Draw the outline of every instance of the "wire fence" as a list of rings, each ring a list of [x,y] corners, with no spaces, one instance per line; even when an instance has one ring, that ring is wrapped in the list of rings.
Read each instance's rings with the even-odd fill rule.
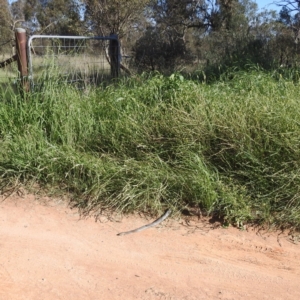
[[[6,46],[7,45],[13,41],[13,39],[10,39],[4,42],[0,41],[0,47]]]
[[[29,78],[32,88],[36,89],[37,87],[41,86],[45,79],[50,77],[56,79],[60,82],[70,83],[80,89],[84,89],[91,85],[98,85],[103,82],[109,80],[118,76],[120,65],[120,53],[118,40],[116,36],[103,37],[57,36],[42,36],[34,35],[28,41],[28,56]]]
[[[1,67],[0,70],[0,84],[1,86],[5,86],[16,81],[18,77],[18,70],[16,64],[12,64],[8,63]],[[1,40],[0,43],[0,50],[1,48],[0,57],[0,62],[3,62],[11,58],[14,54],[12,48],[13,47],[9,47],[6,45],[12,44],[13,40],[14,39],[10,39],[5,41]]]
[[[18,71],[17,64],[15,63],[11,64],[8,64],[1,68],[0,69],[0,83],[1,87],[5,87],[13,85],[15,85],[18,79]],[[7,60],[12,57],[12,55],[8,53],[1,53],[0,56],[0,61],[4,61]]]

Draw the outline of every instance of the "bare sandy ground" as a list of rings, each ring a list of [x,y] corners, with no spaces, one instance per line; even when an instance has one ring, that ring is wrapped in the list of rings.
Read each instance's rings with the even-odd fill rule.
[[[151,221],[132,216],[110,221],[104,217],[98,223],[92,218],[82,219],[75,210],[71,210],[62,201],[46,199],[37,199],[30,194],[22,197],[13,196],[0,203],[0,300],[15,299],[19,300],[70,299],[186,299],[300,299],[300,247],[294,243],[287,234],[262,232],[252,229],[241,231],[234,228],[225,229],[220,227],[215,230],[207,220],[190,220],[190,227],[182,220],[166,220],[162,226],[126,236],[116,236],[118,232],[134,229]]]

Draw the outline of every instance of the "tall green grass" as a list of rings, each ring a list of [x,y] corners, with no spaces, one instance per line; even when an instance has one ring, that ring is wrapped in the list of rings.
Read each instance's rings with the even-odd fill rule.
[[[259,71],[235,72],[229,79],[225,78],[210,85],[186,79],[176,73],[168,78],[159,74],[121,81],[105,88],[92,89],[86,94],[73,88],[48,81],[43,91],[30,94],[25,101],[16,95],[7,96],[7,91],[2,93],[0,104],[0,172],[2,188],[16,181],[26,184],[36,182],[46,189],[50,187],[72,194],[73,203],[84,210],[100,212],[103,208],[127,212],[138,211],[149,211],[155,214],[168,207],[178,210],[188,207],[199,207],[205,212],[223,217],[225,221],[239,226],[248,222],[266,223],[278,226],[300,228],[300,175],[299,166],[300,126],[299,85],[292,80]]]

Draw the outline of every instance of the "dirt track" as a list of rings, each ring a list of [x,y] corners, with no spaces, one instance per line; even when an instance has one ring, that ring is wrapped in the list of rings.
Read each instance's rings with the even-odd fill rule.
[[[92,219],[80,219],[75,210],[71,210],[64,204],[56,200],[42,199],[36,200],[31,194],[23,197],[13,196],[0,203],[0,300],[21,299],[31,300],[60,299],[182,299],[300,299],[300,247],[291,242],[288,235],[275,233],[258,233],[253,230],[241,231],[233,228],[225,229],[221,228],[213,229],[207,221],[191,221],[191,227],[182,226],[180,221],[165,221],[163,226],[126,236],[115,236],[118,232],[130,230],[151,221],[135,217],[124,218],[119,222],[106,221],[104,216],[102,222],[96,222]]]

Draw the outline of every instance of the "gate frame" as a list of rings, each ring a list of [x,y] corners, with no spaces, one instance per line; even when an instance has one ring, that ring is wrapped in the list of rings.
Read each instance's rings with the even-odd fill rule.
[[[112,78],[118,78],[120,74],[121,57],[120,44],[118,37],[119,36],[115,34],[111,34],[110,36],[102,36],[104,37],[98,36],[91,37],[85,36],[73,36],[51,35],[33,35],[28,39],[27,44],[28,68],[28,78],[32,89],[34,85],[33,78],[33,71],[31,47],[32,41],[35,39],[57,39],[90,40],[96,40],[109,41],[109,62],[111,69],[111,74]]]

